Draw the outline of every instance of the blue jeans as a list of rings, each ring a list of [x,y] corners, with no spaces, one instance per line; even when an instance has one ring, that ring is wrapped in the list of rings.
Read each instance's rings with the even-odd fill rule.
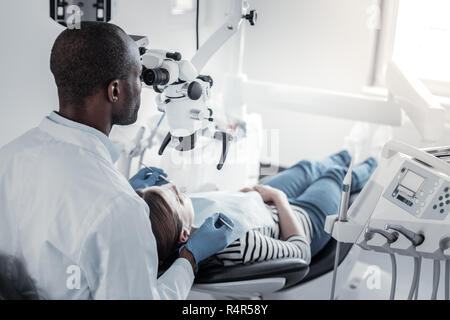
[[[276,188],[286,193],[290,204],[303,208],[308,214],[312,224],[313,232],[311,246],[311,255],[313,256],[319,252],[326,244],[330,240],[331,236],[324,231],[326,216],[338,213],[340,203],[342,182],[352,158],[347,151],[342,151],[319,161],[315,161],[303,160],[293,166],[266,180],[263,184]],[[353,167],[351,192],[355,193],[361,190],[370,177],[377,165],[375,158],[369,158],[360,164]]]

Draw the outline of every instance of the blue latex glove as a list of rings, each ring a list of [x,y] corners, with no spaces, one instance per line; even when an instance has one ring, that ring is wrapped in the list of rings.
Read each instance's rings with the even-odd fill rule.
[[[222,213],[216,213],[212,216],[207,218],[197,231],[195,231],[186,244],[179,249],[179,253],[185,247],[191,252],[195,260],[196,264],[223,249],[229,244],[232,232],[232,230],[220,221],[219,217],[226,221],[230,226],[234,227],[232,220]]]
[[[169,183],[160,177],[160,175],[167,177],[167,175],[162,169],[154,167],[149,167],[152,169],[145,168],[141,169],[137,174],[132,177],[129,181],[134,190],[141,189],[152,186],[159,186]]]

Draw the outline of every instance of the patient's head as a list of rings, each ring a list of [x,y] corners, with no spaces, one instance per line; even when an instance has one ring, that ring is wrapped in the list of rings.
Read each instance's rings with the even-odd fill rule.
[[[158,256],[160,263],[160,267],[166,267],[171,264],[177,255],[177,250],[181,244],[186,242],[189,238],[191,231],[191,227],[194,217],[194,211],[190,198],[180,192],[175,185],[170,184],[160,187],[151,187],[144,189],[137,190],[138,195],[143,198],[148,205],[150,210],[150,218],[153,232],[157,244]]]

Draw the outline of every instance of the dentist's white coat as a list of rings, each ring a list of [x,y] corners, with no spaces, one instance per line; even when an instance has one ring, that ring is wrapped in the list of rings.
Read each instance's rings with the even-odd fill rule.
[[[58,124],[46,118],[36,127],[0,150],[0,251],[23,258],[30,274],[35,280],[42,295],[48,298],[67,299],[186,299],[195,277],[187,259],[178,259],[167,272],[157,279],[158,260],[155,239],[151,230],[148,207],[136,194],[127,181],[113,166],[110,155],[105,147],[95,135]]]

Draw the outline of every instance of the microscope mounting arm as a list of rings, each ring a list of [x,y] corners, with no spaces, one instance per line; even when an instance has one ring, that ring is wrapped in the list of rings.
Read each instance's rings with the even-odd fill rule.
[[[227,14],[228,18],[224,24],[215,31],[199,49],[191,60],[191,62],[199,73],[201,72],[203,68],[210,59],[233,35],[239,31],[243,19],[247,19],[251,25],[255,25],[257,18],[257,14],[255,10],[248,10],[249,6],[247,1],[243,0],[231,0],[231,8]]]

